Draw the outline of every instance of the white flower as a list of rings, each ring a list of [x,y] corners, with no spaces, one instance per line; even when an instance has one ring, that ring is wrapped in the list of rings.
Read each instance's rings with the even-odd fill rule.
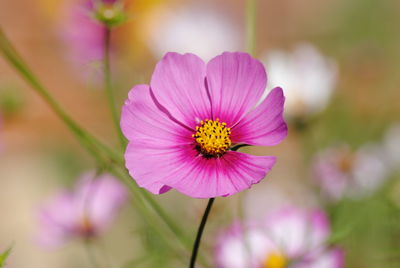
[[[167,52],[172,51],[182,53],[188,52],[197,54],[204,60],[208,60],[217,55],[225,51],[235,51],[240,50],[240,34],[235,26],[228,21],[223,15],[212,10],[197,6],[185,6],[187,7],[173,8],[159,13],[156,20],[151,25],[148,41],[148,44],[153,53],[158,57],[162,57]]]
[[[282,86],[285,93],[286,99],[285,109],[288,115],[292,117],[302,117],[314,114],[323,110],[327,105],[330,99],[336,83],[338,71],[337,64],[332,60],[324,57],[312,44],[302,43],[297,46],[292,53],[287,53],[279,50],[273,51],[264,56],[263,60],[266,66],[269,82],[269,88],[272,89],[278,85]]]

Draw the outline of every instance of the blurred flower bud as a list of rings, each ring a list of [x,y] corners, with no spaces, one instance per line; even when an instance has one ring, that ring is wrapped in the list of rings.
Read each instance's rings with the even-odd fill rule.
[[[108,27],[112,27],[117,26],[121,24],[126,21],[127,17],[126,13],[124,12],[124,8],[122,3],[120,1],[104,0],[103,1],[97,2],[94,3],[94,18],[102,23]]]

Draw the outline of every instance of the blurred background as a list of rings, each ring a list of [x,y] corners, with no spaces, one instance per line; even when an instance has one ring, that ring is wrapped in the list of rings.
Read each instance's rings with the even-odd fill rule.
[[[213,263],[214,236],[244,212],[244,218],[257,218],[282,205],[293,204],[306,208],[322,208],[329,215],[334,243],[345,251],[346,267],[400,267],[400,174],[398,169],[400,146],[400,104],[400,37],[398,29],[400,22],[400,2],[396,0],[263,0],[257,6],[256,38],[254,55],[265,63],[271,86],[282,86],[288,98],[287,120],[289,124],[289,136],[279,146],[245,148],[246,152],[258,155],[277,155],[278,162],[266,179],[249,190],[228,198],[218,198],[207,227],[202,251],[209,263]],[[94,162],[69,131],[42,100],[18,75],[5,60],[0,59],[0,252],[13,245],[8,267],[91,267],[79,240],[72,241],[59,248],[49,250],[37,244],[34,238],[38,228],[38,210],[59,189],[73,186],[80,174],[96,168]],[[85,26],[86,21],[73,18],[73,6],[83,4],[78,0],[17,0],[0,2],[0,22],[3,30],[38,77],[73,118],[107,144],[117,148],[117,142],[102,84],[100,57],[85,52],[89,43],[96,47],[95,27]],[[123,6],[128,19],[112,31],[112,76],[118,107],[122,105],[130,88],[136,84],[149,82],[154,67],[166,51],[192,52],[208,60],[224,51],[246,51],[246,3],[242,0],[126,0]],[[158,242],[158,237],[149,230],[130,203],[125,206],[112,226],[99,240],[97,254],[102,258],[106,255],[116,267],[186,267],[182,260],[189,257],[173,255]],[[207,200],[192,199],[174,191],[155,197],[193,238]],[[325,157],[335,165],[335,153],[329,154],[337,149],[351,155],[349,162],[338,164],[341,173],[351,174],[360,161],[361,166],[350,179],[359,178],[353,192],[347,184],[332,196],[316,163]],[[75,29],[85,29],[86,33],[76,33]],[[360,156],[371,161],[353,160]],[[97,49],[89,46],[89,52]]]

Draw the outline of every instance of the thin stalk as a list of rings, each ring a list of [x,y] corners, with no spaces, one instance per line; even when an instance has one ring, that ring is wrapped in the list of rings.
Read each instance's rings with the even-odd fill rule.
[[[107,147],[97,140],[91,135],[80,127],[63,109],[55,99],[50,95],[48,91],[39,81],[33,74],[29,69],[21,57],[17,53],[7,38],[2,30],[0,28],[0,49],[6,59],[32,87],[44,100],[50,107],[58,116],[69,128],[75,135],[83,146],[95,157],[97,161],[102,161],[101,159],[102,157],[97,147],[100,143],[102,147]]]
[[[246,219],[244,203],[246,197],[247,191],[244,191],[238,194],[238,215],[240,226],[242,226],[244,234],[245,234],[244,236],[243,243],[244,241],[245,252],[246,256],[250,256],[250,246],[247,238],[246,233],[247,231],[245,221],[246,223]],[[232,151],[236,151],[240,149],[240,148],[244,146],[238,146],[233,148]]]
[[[190,262],[190,268],[195,268],[195,264],[198,251],[200,245],[201,239],[207,220],[208,216],[210,212],[215,199],[216,198],[210,198],[207,205],[197,232],[196,239],[193,247],[192,254]]]
[[[89,240],[84,240],[84,246],[87,257],[89,262],[92,267],[93,268],[100,268],[100,267],[96,259],[93,249],[93,245],[91,241]]]
[[[167,225],[172,232],[180,239],[182,243],[188,246],[190,242],[189,241],[186,237],[186,236],[182,231],[177,225],[168,215],[162,208],[150,195],[147,191],[140,188],[140,191],[142,191],[142,195],[145,200],[149,203],[154,210],[163,220]]]
[[[238,214],[239,222],[242,229],[243,227],[243,234],[244,232],[243,239],[244,247],[246,256],[249,257],[251,252],[249,242],[246,235],[247,231],[246,224],[246,217],[245,212],[244,201],[246,197],[247,192],[245,191],[244,191],[238,194]]]
[[[114,94],[112,86],[111,78],[110,59],[111,32],[111,28],[106,26],[104,28],[104,37],[103,56],[104,82],[105,90],[112,118],[119,140],[122,149],[123,151],[126,145],[126,141],[121,131],[119,121],[119,113],[116,106]]]
[[[157,224],[158,220],[151,212],[147,207],[144,198],[140,193],[143,189],[133,186],[129,181],[133,180],[126,174],[112,167],[111,171],[114,175],[121,178],[127,185],[132,191],[132,196],[135,208],[139,211],[142,216],[145,223],[159,238],[161,243],[164,243],[167,248],[169,248],[172,252],[171,254],[177,257],[185,256],[188,249],[188,245],[183,241],[181,236],[178,235],[170,229],[175,236],[172,239],[171,234],[166,234],[165,226],[163,227]],[[175,242],[173,242],[176,237],[181,243],[181,247],[177,247]],[[207,263],[203,262],[207,267]],[[182,261],[182,258],[178,258]],[[168,224],[166,227],[169,228]]]
[[[109,166],[116,164],[119,168],[123,168],[123,157],[118,153],[108,147],[86,131],[75,122],[63,109],[44,86],[39,81],[30,70],[24,61],[19,55],[5,35],[0,27],[0,50],[3,54],[5,58],[17,71],[28,84],[39,94],[55,113],[69,128],[80,142],[95,159],[100,166]],[[118,176],[126,183],[133,193],[145,197],[145,199],[149,204],[159,215],[166,223],[169,228],[176,234],[181,234],[179,227],[167,215],[148,193],[134,185],[134,181],[126,174],[126,170],[124,170],[123,175]],[[187,243],[185,244],[188,248]]]
[[[144,206],[138,206],[141,211],[143,207],[143,213],[148,216],[149,215],[144,205],[143,201],[146,201],[147,203],[165,223],[170,230],[178,239],[184,248],[191,248],[190,242],[187,238],[186,234],[184,234],[177,224],[171,218],[164,210],[151,196],[147,191],[141,188],[135,187],[131,182],[132,180],[125,170],[122,172],[114,168],[112,171],[114,175],[122,179],[131,190],[136,196],[140,196],[140,201]]]
[[[256,31],[257,9],[257,0],[247,0],[246,7],[246,51],[250,54],[254,56],[255,56],[256,44]]]

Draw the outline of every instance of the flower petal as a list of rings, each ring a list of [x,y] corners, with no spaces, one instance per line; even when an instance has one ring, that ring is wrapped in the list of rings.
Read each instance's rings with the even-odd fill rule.
[[[186,169],[186,172],[182,171],[182,176],[179,172],[165,181],[166,184],[189,196],[197,198],[208,198],[220,196],[228,196],[249,188],[254,184],[260,182],[266,175],[275,163],[277,158],[270,156],[254,156],[238,152],[231,151],[219,158],[206,159],[202,156],[198,156],[192,163],[191,167]]]
[[[232,143],[241,143],[254,145],[269,146],[275,145],[282,141],[287,135],[287,125],[284,120],[283,115],[283,110],[285,98],[281,88],[274,88],[269,94],[265,100],[255,109],[248,114],[233,128],[231,137]]]
[[[220,236],[217,240],[216,255],[216,266],[219,268],[254,268],[261,267],[260,265],[268,254],[275,252],[279,250],[269,239],[261,229],[250,226],[243,227],[240,223],[235,223],[223,233]]]
[[[173,188],[187,195],[196,198],[207,198],[231,195],[248,188],[253,184],[257,183],[263,178],[276,162],[276,158],[271,156],[254,156],[237,152],[228,152],[223,157],[208,159],[200,155],[195,149],[193,145],[187,145],[161,148],[153,144],[140,142],[131,142],[128,147],[126,154],[126,165],[131,175],[136,181],[140,187],[143,187],[155,194],[161,194],[160,190],[170,190],[163,185]]]
[[[296,208],[289,207],[289,208],[278,211],[269,215],[266,224],[266,228],[270,237],[276,244],[281,246],[283,251],[287,253],[291,258],[296,257],[304,253],[305,237],[307,226],[307,214],[304,213]]]
[[[341,268],[345,267],[344,262],[344,253],[341,249],[336,248],[320,253],[312,259],[308,260],[303,261],[305,262],[301,262],[294,266],[293,268]]]
[[[128,145],[125,153],[126,167],[128,169],[129,173],[139,186],[144,188],[154,194],[161,194],[170,190],[171,188],[160,182],[164,174],[169,171],[169,165],[178,160],[174,158],[181,151],[180,147],[160,147],[153,143],[137,141],[131,141]]]
[[[175,146],[178,144],[194,142],[191,138],[191,132],[183,126],[178,123],[164,110],[160,107],[153,97],[150,89],[148,85],[137,85],[129,92],[128,99],[122,109],[120,128],[128,140],[144,141],[148,143],[150,142],[162,146]]]
[[[329,224],[324,213],[320,211],[315,211],[311,213],[294,207],[289,207],[282,210],[278,210],[277,212],[272,214],[267,218],[266,227],[269,232],[269,236],[276,244],[281,245],[283,250],[292,258],[297,258],[312,250],[316,250],[321,249],[323,243],[327,238],[329,234]]]
[[[79,182],[76,194],[77,200],[80,204],[82,214],[87,214],[91,222],[94,226],[97,232],[103,231],[111,222],[114,219],[120,208],[125,202],[127,200],[128,194],[123,185],[115,178],[108,174],[104,174],[98,177],[93,173],[86,173]]]
[[[218,118],[227,123],[228,126],[232,126],[240,120],[257,102],[260,98],[266,86],[267,76],[263,64],[257,60],[253,59],[249,54],[237,52],[233,53],[226,52],[211,60],[207,66],[207,80],[210,93],[214,119]]]
[[[157,65],[154,71],[151,81],[151,85],[154,95],[161,105],[167,109],[177,120],[191,128],[195,128],[198,122],[205,119],[210,118],[211,104],[205,85],[206,68],[205,64],[198,56],[189,53],[185,54],[171,53],[167,53],[161,61]]]
[[[55,196],[48,205],[42,208],[39,213],[39,220],[40,228],[36,238],[39,244],[45,247],[57,247],[74,235],[74,230],[76,225],[78,213],[75,206],[75,201],[73,195],[68,192],[61,192]]]

